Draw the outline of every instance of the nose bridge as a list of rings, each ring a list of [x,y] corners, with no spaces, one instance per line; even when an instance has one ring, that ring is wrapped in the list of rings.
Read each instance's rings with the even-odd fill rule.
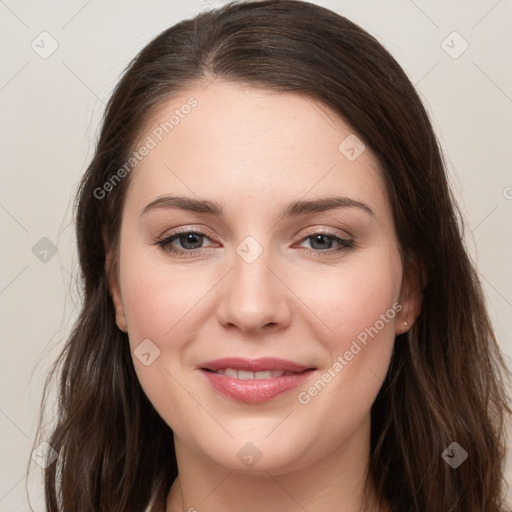
[[[219,319],[224,325],[232,324],[237,325],[243,332],[256,331],[270,324],[276,325],[288,323],[290,314],[286,294],[286,289],[270,269],[274,267],[275,258],[267,244],[260,243],[254,236],[248,236],[237,245],[233,257],[233,268],[227,277],[219,310]]]

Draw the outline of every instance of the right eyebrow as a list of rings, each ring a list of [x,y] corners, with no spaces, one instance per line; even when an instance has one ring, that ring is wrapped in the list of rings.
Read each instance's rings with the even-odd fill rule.
[[[220,217],[223,216],[222,206],[217,202],[208,200],[199,200],[185,197],[165,195],[158,198],[150,203],[142,210],[141,215],[142,215],[149,211],[157,209],[176,208],[182,209],[198,213],[208,214]]]

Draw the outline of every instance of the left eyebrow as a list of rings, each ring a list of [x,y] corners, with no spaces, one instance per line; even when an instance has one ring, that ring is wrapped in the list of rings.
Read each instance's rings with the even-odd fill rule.
[[[279,217],[281,220],[289,217],[295,217],[310,213],[317,213],[339,208],[344,208],[355,207],[364,210],[373,217],[376,218],[374,211],[365,203],[346,197],[337,197],[335,196],[305,201],[301,200],[294,201],[285,205],[280,211]],[[196,213],[212,215],[218,217],[224,217],[222,205],[214,201],[178,196],[173,196],[168,195],[159,197],[144,207],[140,215],[142,215],[152,210],[159,209],[176,208],[194,212]]]
[[[289,217],[297,216],[305,214],[322,212],[338,208],[345,208],[354,207],[359,208],[370,214],[372,217],[376,218],[376,215],[372,209],[367,204],[347,197],[329,197],[306,201],[298,200],[285,205],[281,212],[280,217],[282,219]]]

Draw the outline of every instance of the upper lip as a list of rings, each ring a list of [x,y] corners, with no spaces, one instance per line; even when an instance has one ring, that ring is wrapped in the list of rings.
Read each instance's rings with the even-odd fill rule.
[[[230,368],[234,369],[254,372],[267,371],[279,371],[302,372],[312,368],[295,362],[278,358],[266,358],[250,359],[235,357],[228,357],[205,362],[198,365],[198,368],[216,371],[222,369]]]

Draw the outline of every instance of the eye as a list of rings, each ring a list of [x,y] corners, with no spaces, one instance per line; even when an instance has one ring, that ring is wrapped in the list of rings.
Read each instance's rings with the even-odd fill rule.
[[[334,233],[326,231],[321,231],[310,234],[301,240],[301,244],[309,240],[311,248],[305,247],[308,252],[316,253],[329,252],[344,250],[349,250],[354,248],[355,244],[354,240],[343,238]],[[339,247],[333,248],[333,244],[338,244]]]
[[[202,245],[205,239],[209,239],[206,233],[199,231],[180,231],[166,237],[162,240],[156,242],[162,249],[173,254],[188,255],[192,255],[200,249],[203,249]],[[182,247],[181,249],[172,244],[177,241]]]

